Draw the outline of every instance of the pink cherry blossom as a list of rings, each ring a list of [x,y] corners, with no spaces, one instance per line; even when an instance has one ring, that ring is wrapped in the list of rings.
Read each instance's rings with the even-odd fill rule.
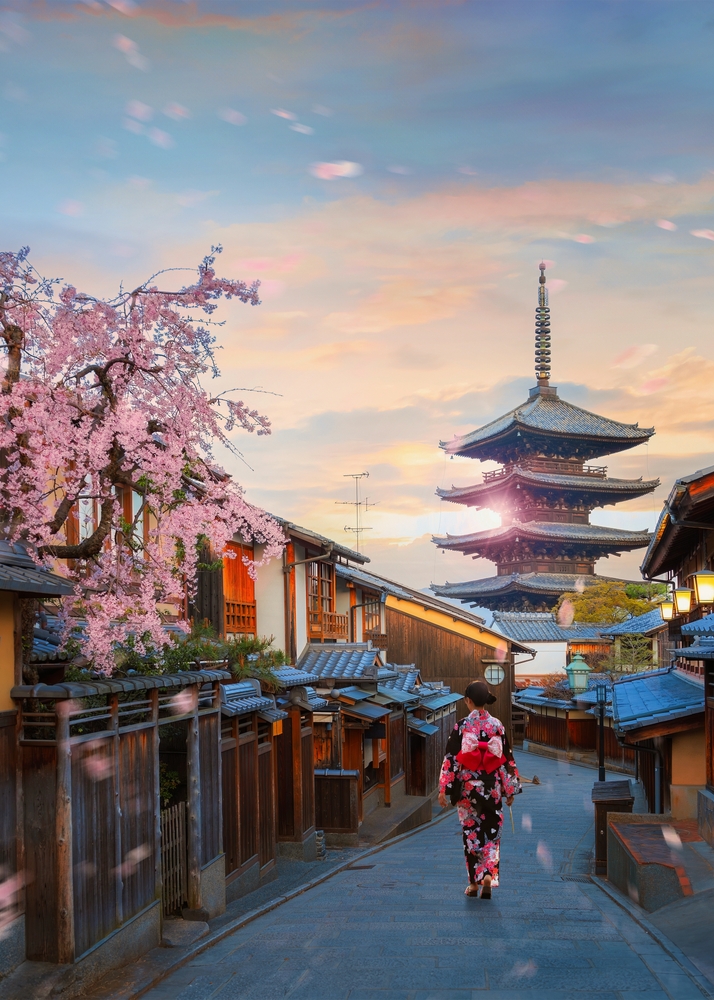
[[[229,435],[237,428],[262,435],[270,433],[270,420],[243,400],[207,393],[201,379],[217,374],[211,318],[222,298],[258,305],[258,283],[220,279],[214,269],[217,247],[200,265],[194,282],[176,290],[162,288],[163,273],[107,302],[41,277],[29,263],[26,248],[17,253],[0,253],[0,333],[7,357],[0,398],[0,538],[22,542],[40,565],[54,566],[76,585],[64,614],[78,610],[86,620],[86,653],[105,674],[113,669],[115,646],[131,636],[140,654],[167,641],[156,605],[195,592],[199,547],[207,542],[219,553],[235,533],[264,545],[263,561],[280,553],[285,540],[276,522],[246,500],[242,488],[219,465],[212,451],[216,444],[233,448]]]

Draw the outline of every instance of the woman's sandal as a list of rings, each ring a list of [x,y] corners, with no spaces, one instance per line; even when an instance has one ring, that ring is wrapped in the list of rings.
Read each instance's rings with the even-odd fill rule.
[[[474,896],[478,896],[479,892],[479,886],[471,882],[467,887],[464,892],[465,895],[470,897]]]
[[[491,899],[492,895],[492,878],[490,875],[486,875],[483,880],[482,885],[480,896],[483,899]]]

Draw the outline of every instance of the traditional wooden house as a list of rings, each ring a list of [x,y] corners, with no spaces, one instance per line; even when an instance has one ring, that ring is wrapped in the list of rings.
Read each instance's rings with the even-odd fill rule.
[[[649,811],[655,813],[670,813],[675,819],[694,818],[697,814],[697,796],[705,784],[704,685],[702,678],[676,667],[639,673],[619,679],[613,686],[613,719],[615,730],[621,740],[636,752],[638,765],[637,771],[646,795]],[[714,653],[714,642],[710,651]]]
[[[243,635],[272,636],[275,648],[283,650],[293,664],[308,642],[329,642],[348,641],[350,637],[349,612],[337,607],[336,567],[341,564],[355,563],[361,565],[370,561],[367,557],[316,533],[277,517],[287,539],[282,561],[274,560],[261,567],[256,580],[251,579],[245,560],[262,559],[262,545],[247,545],[238,535],[228,546],[221,568],[211,568],[212,563],[221,559],[221,553],[205,552],[204,569],[199,572],[198,591],[192,611],[197,618],[210,620],[219,635]]]
[[[695,755],[703,754],[698,774],[703,785],[697,793],[697,811],[700,833],[714,845],[714,686],[714,673],[706,639],[707,624],[699,631],[696,624],[714,610],[714,588],[710,582],[714,575],[714,465],[684,477],[675,482],[661,513],[641,568],[644,577],[650,579],[666,577],[673,586],[673,599],[661,605],[662,616],[667,622],[667,640],[669,656],[677,661],[677,674],[686,675],[703,683],[704,741],[700,743]]]
[[[446,683],[454,691],[462,693],[472,680],[485,677],[498,699],[491,711],[502,720],[511,736],[511,696],[514,689],[514,655],[518,653],[533,656],[533,651],[525,645],[486,627],[480,617],[454,604],[394,582],[358,567],[337,564],[338,606],[349,612],[353,640],[367,639],[384,651],[385,658],[396,663],[414,663],[425,683]],[[463,716],[467,711],[463,700],[456,709]]]

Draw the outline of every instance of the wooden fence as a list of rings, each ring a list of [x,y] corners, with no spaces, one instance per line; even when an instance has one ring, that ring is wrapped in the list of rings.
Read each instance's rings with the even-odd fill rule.
[[[188,903],[187,885],[186,803],[182,801],[169,808],[161,811],[161,854],[162,876],[162,893],[163,913],[168,916],[180,911]]]
[[[315,824],[326,833],[357,834],[359,826],[359,780],[360,772],[356,770],[330,769],[318,769],[314,771],[315,791]]]
[[[186,824],[187,866],[185,900],[193,908],[201,908],[201,869],[221,853],[221,798],[218,736],[219,680],[229,676],[225,671],[207,670],[176,675],[13,688],[12,697],[21,703],[19,764],[24,794],[24,815],[21,828],[27,878],[26,903],[26,958],[57,963],[73,962],[162,898],[161,820],[159,778],[160,728],[185,723],[187,782]]]

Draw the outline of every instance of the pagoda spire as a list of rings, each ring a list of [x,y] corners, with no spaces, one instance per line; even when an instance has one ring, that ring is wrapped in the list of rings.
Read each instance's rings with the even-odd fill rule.
[[[548,293],[545,286],[546,282],[545,272],[546,266],[545,262],[541,262],[539,266],[540,271],[538,295],[538,305],[536,309],[535,340],[535,370],[538,387],[548,387],[551,373],[550,352],[550,310],[548,306]]]

